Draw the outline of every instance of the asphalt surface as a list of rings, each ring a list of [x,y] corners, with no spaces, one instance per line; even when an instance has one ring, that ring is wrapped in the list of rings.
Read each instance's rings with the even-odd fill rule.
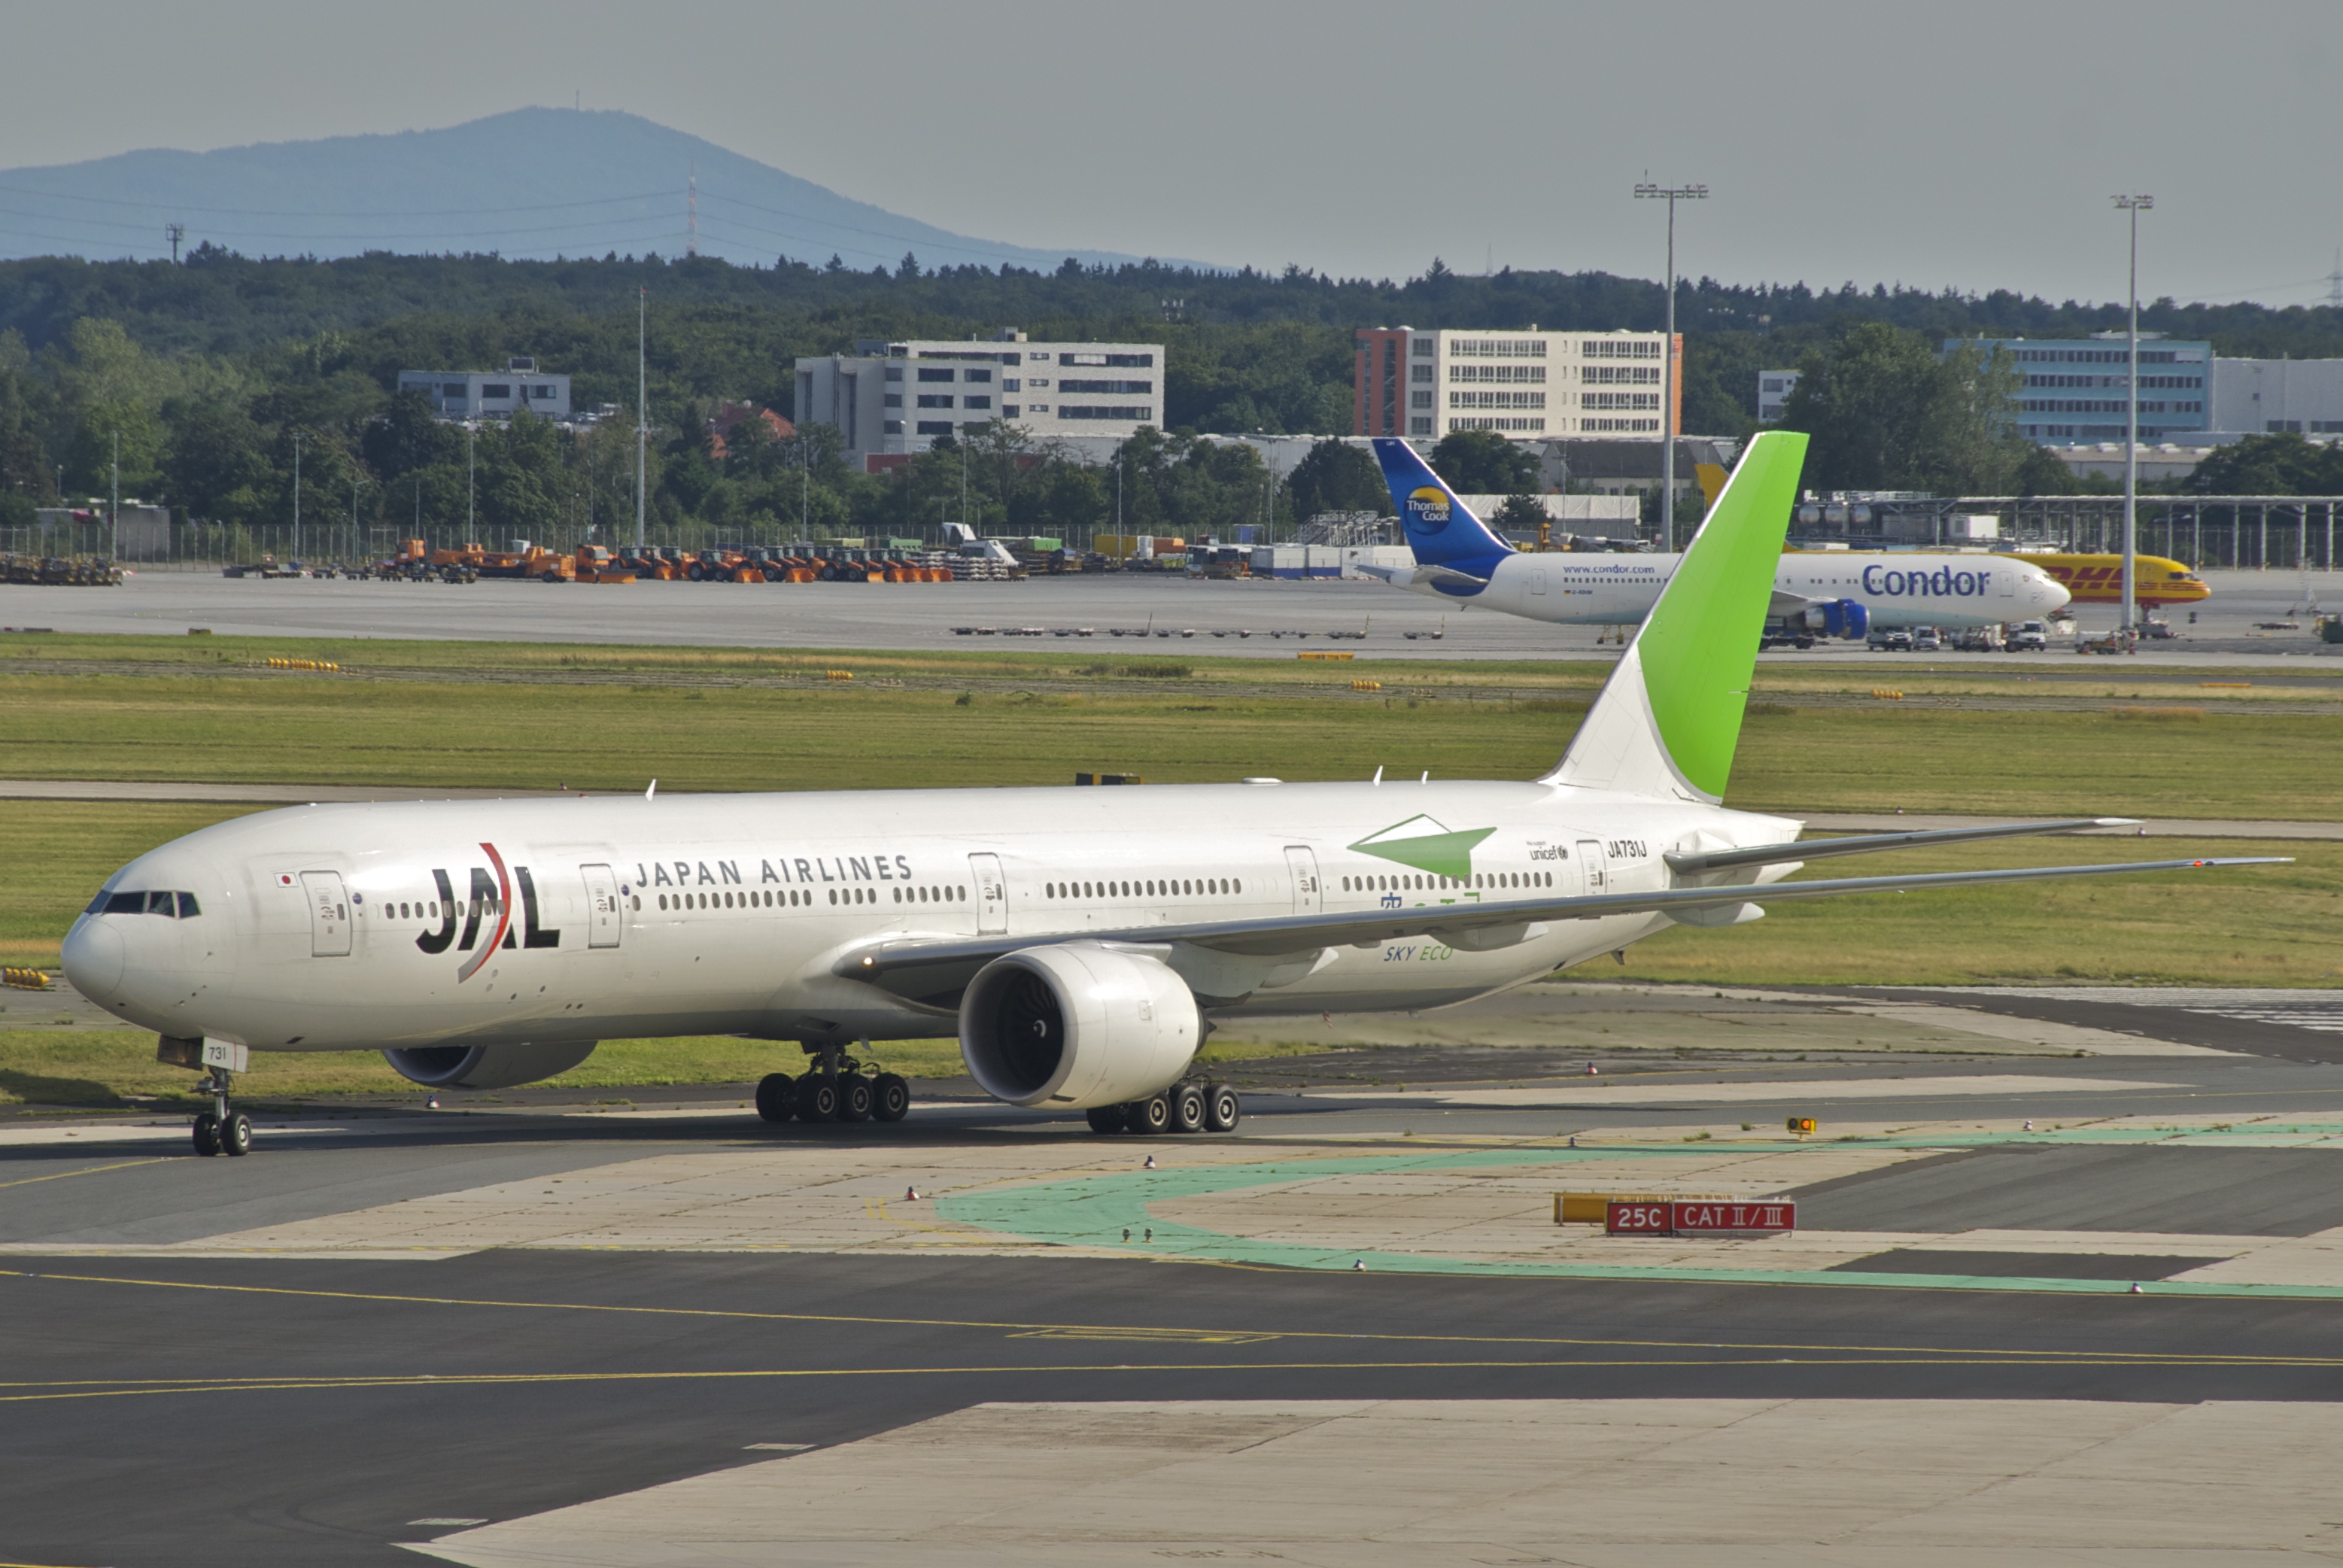
[[[1603,628],[1549,625],[1433,599],[1370,580],[1213,582],[1135,574],[924,585],[750,585],[644,582],[615,587],[488,580],[465,586],[324,579],[230,579],[202,572],[137,571],[119,588],[0,586],[0,632],[40,628],[62,632],[182,635],[197,626],[219,635],[611,642],[853,649],[1066,646],[1049,633],[1091,628],[1082,646],[1129,649],[1140,645],[1111,631],[1147,632],[1145,646],[1217,655],[1284,658],[1333,632],[1365,631],[1365,639],[1332,645],[1374,658],[1508,658],[1616,656],[1596,641]],[[2207,574],[2213,594],[2188,625],[2185,608],[2169,613],[2181,635],[2119,665],[2148,668],[2201,662],[2270,666],[2343,656],[2343,646],[2318,642],[2308,608],[2343,608],[2343,576],[2223,571]],[[1953,667],[2047,669],[2080,665],[2075,658],[1935,655]],[[1842,660],[1864,656],[1858,646],[1765,655],[1767,660]],[[2078,606],[2076,620],[2088,633],[2112,627],[2113,606]],[[1042,639],[958,635],[959,628],[1042,628]],[[2260,631],[2256,623],[2290,621],[2294,630]],[[2093,679],[2119,661],[2090,659]]]
[[[2063,1296],[2034,1292],[1348,1274],[1150,1261],[498,1250],[429,1261],[45,1256],[28,1249],[0,1256],[2,1561],[47,1564],[411,1563],[394,1544],[449,1529],[413,1520],[502,1520],[752,1461],[751,1443],[840,1443],[984,1401],[1257,1398],[1938,1397],[2343,1400],[2329,1302]],[[735,1118],[390,1113],[263,1135],[251,1159],[198,1161],[178,1141],[0,1150],[0,1240],[25,1247],[164,1242],[663,1152],[781,1139],[852,1144],[1086,1138],[1078,1122],[969,1102],[924,1107],[901,1127],[750,1130]],[[2343,1219],[2322,1152],[2066,1147],[1995,1149],[1815,1186],[1810,1223],[1951,1231],[1966,1226],[2296,1235]],[[1601,1107],[1477,1109],[1465,1084],[1443,1105],[1257,1094],[1232,1144],[1338,1133],[1538,1134],[1779,1116],[1814,1078],[1845,1078],[1844,1063],[1665,1065],[1618,1080]],[[1930,1094],[1893,1101],[1895,1117],[2328,1114],[2343,1104],[2343,1070],[2281,1057],[2024,1060],[2028,1077],[2122,1083],[2077,1093],[1976,1094],[1960,1081],[2014,1065],[1867,1060],[1865,1075],[1929,1077]],[[2191,1265],[2183,1244],[2166,1256],[2078,1261],[1962,1254],[1966,1272],[1987,1275],[2114,1269],[2148,1280]],[[1778,1084],[1761,1101],[1643,1102],[1639,1086]],[[1941,1253],[1881,1266],[1943,1271]]]

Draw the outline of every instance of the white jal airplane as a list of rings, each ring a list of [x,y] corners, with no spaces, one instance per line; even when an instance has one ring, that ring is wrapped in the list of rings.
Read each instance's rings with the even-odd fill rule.
[[[1558,765],[1532,781],[1337,783],[823,793],[321,806],[262,813],[205,829],[143,855],[110,878],[64,940],[65,973],[97,1005],[158,1035],[161,1060],[211,1070],[194,1137],[198,1152],[245,1153],[251,1131],[227,1093],[254,1050],[377,1050],[419,1085],[486,1089],[551,1077],[582,1061],[602,1039],[722,1033],[802,1044],[807,1070],[765,1078],[757,1106],[769,1120],[896,1120],[909,1105],[902,1079],[860,1070],[854,1042],[957,1033],[969,1071],[988,1092],[1017,1107],[1085,1111],[1098,1131],[1230,1129],[1242,1111],[1232,1090],[1198,1076],[1193,1058],[1213,1021],[1258,1014],[1425,1010],[1500,991],[1677,925],[1725,926],[1757,919],[1771,900],[2252,861],[2179,861],[1779,882],[1805,859],[2083,825],[2057,822],[1795,842],[1800,822],[1721,805],[1805,437],[1761,434]]]
[[[1404,441],[1380,437],[1373,443],[1416,563],[1413,568],[1360,567],[1393,585],[1443,600],[1554,623],[1625,627],[1642,622],[1684,558],[1679,554],[1519,552],[1474,515]],[[1784,554],[1776,566],[1766,618],[1780,625],[1773,636],[1864,638],[1873,627],[1930,626],[1960,629],[2047,617],[2069,602],[2069,590],[2039,567],[2007,557],[1934,553],[1861,553],[1831,551]]]

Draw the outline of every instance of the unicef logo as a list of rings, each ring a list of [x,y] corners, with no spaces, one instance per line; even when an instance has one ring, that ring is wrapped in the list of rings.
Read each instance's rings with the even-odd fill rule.
[[[1932,572],[1893,570],[1875,565],[1865,568],[1862,581],[1865,593],[1883,598],[1916,597],[1952,598],[1977,597],[1986,592],[1992,574],[1989,570],[1957,570],[1942,567]]]
[[[1438,533],[1449,524],[1452,507],[1445,493],[1436,487],[1419,487],[1408,496],[1405,503],[1406,514],[1413,530],[1426,533]]]

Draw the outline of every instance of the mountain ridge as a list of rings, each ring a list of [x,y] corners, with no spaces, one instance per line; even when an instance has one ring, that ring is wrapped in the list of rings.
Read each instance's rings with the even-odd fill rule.
[[[405,254],[492,254],[518,261],[642,254],[681,256],[686,248],[686,180],[699,177],[700,255],[767,266],[779,256],[820,266],[834,255],[853,270],[894,269],[907,250],[927,266],[1055,268],[1070,256],[1090,266],[1142,260],[1121,252],[1030,246],[956,233],[879,207],[629,112],[529,106],[443,127],[246,145],[202,152],[151,147],[71,164],[0,169],[0,260],[58,255],[100,258],[169,256],[166,224],[185,225],[184,249],[205,242],[245,255],[339,257],[386,250]]]

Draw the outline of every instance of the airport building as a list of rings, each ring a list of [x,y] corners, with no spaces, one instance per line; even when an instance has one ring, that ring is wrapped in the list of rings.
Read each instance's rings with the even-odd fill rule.
[[[401,370],[397,381],[398,392],[419,391],[430,397],[435,415],[442,418],[460,420],[482,417],[508,417],[521,408],[538,417],[566,421],[571,414],[571,377],[538,372],[534,357],[512,357],[503,371],[441,371]]]
[[[1761,370],[1758,380],[1758,417],[1760,423],[1770,426],[1778,424],[1784,416],[1790,393],[1795,389],[1801,374],[1797,369]]]
[[[1403,327],[1359,329],[1354,335],[1354,435],[1436,441],[1455,430],[1493,430],[1515,438],[1587,435],[1658,440],[1662,435],[1663,333],[1419,329]],[[1675,339],[1676,370],[1671,430],[1682,427],[1681,334]]]
[[[2125,334],[2109,332],[2083,339],[1946,338],[1942,348],[1947,355],[1968,343],[2010,354],[2021,376],[2017,433],[2030,441],[2050,446],[2125,439],[2128,434],[2126,406],[2129,377]],[[2138,371],[2138,437],[2145,442],[2188,441],[2215,427],[2211,418],[2213,362],[2210,342],[2176,340],[2142,334]]]
[[[2314,436],[2343,435],[2343,359],[2291,360],[2288,359],[2218,358],[2212,360],[2210,429],[2223,441],[2248,434],[2292,433]]]
[[[1016,423],[1041,437],[1127,438],[1143,426],[1162,426],[1165,346],[1147,343],[1030,342],[1022,332],[1005,332],[990,340],[863,340],[852,354],[796,359],[795,422],[830,424],[842,433],[847,461],[873,469],[873,460],[927,451],[938,437],[959,435],[998,419]]]

